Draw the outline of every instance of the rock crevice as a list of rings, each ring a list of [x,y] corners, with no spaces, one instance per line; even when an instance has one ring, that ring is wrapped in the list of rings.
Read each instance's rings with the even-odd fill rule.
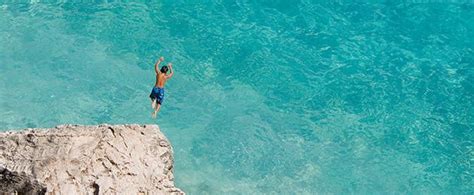
[[[105,125],[93,126],[63,125],[49,129],[27,129],[23,131],[0,133],[0,193],[41,194],[115,194],[185,194],[174,186],[172,147],[156,125]]]

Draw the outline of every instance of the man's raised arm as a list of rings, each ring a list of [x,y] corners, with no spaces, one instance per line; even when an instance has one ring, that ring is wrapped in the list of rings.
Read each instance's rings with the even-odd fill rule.
[[[173,76],[174,72],[173,68],[172,67],[172,63],[169,63],[168,66],[170,70],[170,74],[166,76],[167,79],[171,78]]]
[[[156,74],[159,74],[159,65],[163,60],[164,62],[164,57],[160,57],[159,59],[155,64],[155,70]]]

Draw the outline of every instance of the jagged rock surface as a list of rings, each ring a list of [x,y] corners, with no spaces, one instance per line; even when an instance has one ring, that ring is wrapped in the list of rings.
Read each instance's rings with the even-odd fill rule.
[[[34,194],[159,194],[185,194],[179,189],[174,186],[172,149],[169,142],[156,125],[110,125],[88,126],[66,125],[50,129],[29,129],[25,131],[0,133],[0,192],[7,193]]]

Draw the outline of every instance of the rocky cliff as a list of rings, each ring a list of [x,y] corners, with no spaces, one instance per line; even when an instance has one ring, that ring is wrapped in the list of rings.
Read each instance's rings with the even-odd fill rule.
[[[156,194],[185,194],[173,185],[173,163],[172,148],[169,142],[156,125],[110,125],[88,126],[65,125],[49,129],[27,129],[23,131],[0,133],[0,193],[39,194]]]

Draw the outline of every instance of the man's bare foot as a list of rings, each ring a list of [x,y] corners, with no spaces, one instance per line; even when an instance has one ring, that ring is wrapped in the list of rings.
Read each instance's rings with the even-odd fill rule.
[[[153,111],[155,112],[152,112],[152,118],[156,118],[156,116],[157,112]]]

